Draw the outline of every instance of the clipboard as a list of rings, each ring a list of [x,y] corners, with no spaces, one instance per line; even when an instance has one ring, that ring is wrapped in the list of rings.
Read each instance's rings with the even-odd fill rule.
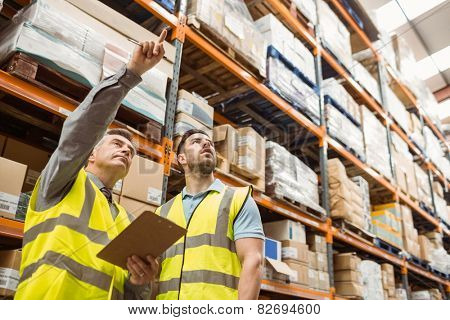
[[[173,244],[186,234],[187,230],[181,227],[167,219],[159,216],[149,211],[145,211],[137,218],[97,254],[97,257],[107,261],[124,269],[127,269],[127,258],[132,255],[136,255],[142,258],[150,255],[156,258],[169,248]]]

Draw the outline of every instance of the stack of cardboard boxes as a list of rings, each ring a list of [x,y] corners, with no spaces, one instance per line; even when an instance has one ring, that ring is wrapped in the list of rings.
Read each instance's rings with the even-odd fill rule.
[[[366,161],[369,165],[375,169],[381,174],[388,178],[392,178],[391,170],[386,129],[383,125],[367,107],[362,106],[362,122],[364,138]]]
[[[430,186],[427,173],[417,164],[415,164],[415,171],[416,179],[418,190],[418,200],[424,203],[427,207],[432,208],[431,191],[432,193]]]
[[[0,158],[0,177],[1,175],[0,184],[0,216],[12,219],[15,219],[20,197],[24,183],[27,170],[27,166],[17,162],[4,158]]]
[[[255,130],[250,127],[245,127],[236,129],[229,125],[214,126],[214,142],[216,151],[218,155],[218,168],[226,173],[231,173],[251,183],[260,190],[265,191],[265,162],[266,158],[265,143],[265,139],[258,134]]]
[[[323,81],[323,93],[325,97],[329,97],[333,99],[336,104],[347,112],[359,125],[361,120],[361,114],[360,105],[356,102],[339,81],[334,78],[330,78]]]
[[[364,224],[363,212],[364,208],[362,191],[356,183],[349,179],[346,173],[345,167],[339,159],[335,158],[328,161],[329,188],[331,215],[332,218],[343,219],[353,224],[359,228],[364,229],[365,222]]]
[[[418,189],[415,175],[413,157],[411,153],[409,152],[409,148],[405,141],[400,138],[397,133],[391,131],[392,142],[391,149],[392,156],[396,175],[397,184],[404,193],[411,196],[415,199],[419,198],[418,197]]]
[[[350,70],[352,74],[355,78],[370,94],[374,98],[379,102],[381,102],[380,92],[379,85],[377,81],[367,69],[360,63],[354,59],[352,68]]]
[[[444,198],[444,193],[443,188],[440,182],[436,181],[433,184],[434,199],[436,208],[436,212],[440,218],[444,221],[449,224],[450,220],[448,219],[447,204],[445,199]]]
[[[433,288],[435,289],[422,290],[411,291],[411,296],[412,300],[441,300],[443,299],[439,289]]]
[[[309,21],[312,25],[317,25],[317,21],[316,2],[312,0],[294,0],[293,2],[297,8]]]
[[[392,116],[397,122],[402,129],[409,135],[409,126],[410,118],[409,114],[404,105],[394,92],[390,88],[388,85],[385,85],[386,99],[387,99],[386,104],[388,110]]]
[[[362,260],[360,266],[362,279],[363,289],[363,300],[383,300],[384,298],[383,290],[382,271],[381,266],[377,263],[373,261],[369,260]]]
[[[266,144],[266,193],[280,199],[286,199],[299,203],[322,213],[326,213],[319,203],[318,176],[314,171],[283,147],[269,140]]]
[[[136,217],[146,211],[154,212],[157,207],[161,205],[162,197],[163,169],[163,165],[140,156],[135,156],[130,167],[128,174],[124,179],[117,182],[113,190],[113,198],[123,206],[128,212]]]
[[[424,235],[419,235],[418,238],[420,250],[420,253],[419,258],[425,262],[431,262],[431,254],[432,246],[430,240]]]
[[[398,203],[388,203],[390,204],[379,205],[375,205],[372,212],[371,212],[373,228],[373,232],[377,237],[394,246],[398,248],[403,248],[402,237],[402,216],[401,209]]]
[[[337,294],[346,297],[363,298],[362,278],[360,269],[361,259],[354,253],[344,253],[342,254],[335,254],[333,258],[334,260],[334,283]]]
[[[208,105],[207,101],[194,93],[192,94],[184,90],[179,90],[178,95],[174,133],[174,146],[177,147],[181,139],[181,136],[187,131],[193,129],[199,129],[205,131],[212,139],[214,109]]]
[[[308,276],[310,280],[310,288],[326,291],[330,290],[328,267],[327,250],[327,246],[326,241],[324,236],[314,233],[308,233],[306,239],[308,245],[310,250],[308,254],[311,260],[316,260],[309,264]]]
[[[417,229],[414,226],[412,214],[411,210],[408,206],[401,205],[402,219],[403,244],[403,247],[407,252],[416,257],[420,257],[420,249],[418,233]]]
[[[312,54],[294,35],[290,30],[285,27],[283,23],[278,20],[272,13],[262,17],[255,22],[256,26],[263,35],[267,42],[267,45],[273,47],[280,53],[291,63],[303,73],[311,82],[315,83],[316,80],[314,64],[314,58]]]
[[[193,25],[204,32],[206,30],[234,49],[259,71],[261,76],[265,76],[266,41],[260,32],[256,27],[245,3],[241,1],[231,0],[219,0],[215,1],[203,0],[194,0],[189,2],[187,10],[188,23]]]
[[[19,271],[21,260],[21,250],[0,250],[0,299],[11,299],[13,298],[19,282]]]
[[[441,141],[428,126],[423,127],[423,132],[426,144],[426,154],[432,161],[439,170],[447,177],[448,177],[450,170],[450,160],[448,159],[441,146]]]
[[[441,272],[449,274],[450,272],[450,256],[443,246],[443,237],[441,233],[437,232],[428,232],[424,234],[429,240],[431,244],[430,265]]]
[[[381,265],[382,279],[384,298],[385,300],[392,299],[396,298],[397,294],[396,293],[394,268],[393,265],[385,263]]]
[[[425,151],[425,141],[424,137],[422,133],[422,125],[419,119],[415,114],[411,113],[410,114],[410,120],[409,125],[410,137],[423,152]]]
[[[363,205],[363,209],[362,214],[363,212],[364,225],[363,229],[369,232],[372,232],[371,208],[370,199],[369,183],[362,177],[360,176],[356,176],[350,179],[357,184],[360,189],[361,195],[362,193]]]

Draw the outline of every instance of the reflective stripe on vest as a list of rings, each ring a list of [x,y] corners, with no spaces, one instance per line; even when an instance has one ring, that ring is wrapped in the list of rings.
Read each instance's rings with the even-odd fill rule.
[[[113,220],[107,200],[93,183],[88,178],[85,171],[81,170],[71,189],[64,199],[53,207],[42,212],[37,212],[32,209],[36,200],[39,181],[32,194],[25,224],[23,255],[20,273],[21,277],[16,294],[16,299],[123,299],[124,285],[128,272],[96,257],[97,253],[113,238],[119,234],[130,222],[129,216],[124,209],[116,204],[119,209],[117,217]]]
[[[168,299],[172,298],[185,299],[237,299],[237,290],[241,268],[232,234],[231,234],[234,221],[247,198],[251,193],[251,188],[232,188],[226,187],[224,192],[219,193],[212,191],[204,198],[192,215],[186,226],[188,230],[187,236],[180,240],[163,254],[161,263],[162,269],[157,299]],[[158,209],[157,213],[178,223],[185,221],[181,195],[179,195]],[[215,216],[215,230],[206,225]],[[192,234],[194,228],[198,234]]]

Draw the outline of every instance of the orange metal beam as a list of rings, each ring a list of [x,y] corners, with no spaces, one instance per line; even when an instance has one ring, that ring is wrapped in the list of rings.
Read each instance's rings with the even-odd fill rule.
[[[268,280],[262,280],[261,289],[267,291],[303,298],[315,300],[328,300],[332,299],[331,293],[316,291],[311,289],[300,287],[299,285],[291,284],[285,284],[272,281]]]
[[[447,188],[450,189],[450,183],[445,177],[436,167],[431,161],[428,161],[427,164],[427,169],[431,170],[444,185],[447,184]]]
[[[411,150],[418,156],[420,160],[424,160],[424,157],[422,153],[414,144],[404,132],[396,123],[392,122],[391,121],[390,128],[398,134],[402,139],[402,140],[406,142]]]
[[[364,43],[373,53],[376,59],[379,60],[379,55],[377,51],[373,46],[372,43],[368,37],[365,33],[358,25],[353,18],[340,2],[339,0],[330,0],[330,1],[335,7],[339,12],[344,19],[350,26],[359,36]]]
[[[176,28],[178,25],[178,18],[174,15],[169,12],[156,2],[157,1],[151,0],[133,0],[140,5],[159,19],[164,22],[169,26],[172,28]]]
[[[319,128],[302,114],[296,110],[283,99],[274,93],[262,83],[255,78],[248,72],[239,66],[231,59],[225,55],[219,50],[191,28],[186,26],[186,36],[190,41],[213,59],[218,62],[226,68],[232,73],[270,102],[288,115],[295,121],[313,133],[317,137],[321,137],[323,133]]]
[[[68,112],[75,110],[76,106],[71,103],[48,92],[32,84],[17,78],[5,72],[0,70],[0,90],[17,97],[38,107],[61,117],[65,118]],[[163,154],[162,146],[153,143],[139,135],[135,134],[134,137],[138,145],[138,150],[156,160],[161,161]],[[122,127],[118,124],[114,123],[109,127],[113,128]]]
[[[19,221],[4,218],[0,217],[0,236],[12,238],[21,239],[23,238],[24,223]]]
[[[450,282],[435,275],[427,271],[426,271],[419,267],[414,265],[407,262],[405,262],[408,269],[408,270],[420,275],[431,280],[442,283],[443,285],[447,285]]]
[[[433,93],[435,97],[438,102],[439,103],[449,98],[450,98],[450,87],[448,84],[447,86]]]
[[[268,4],[274,8],[282,16],[284,21],[287,21],[290,26],[299,33],[302,38],[310,44],[313,48],[317,47],[316,39],[312,36],[304,26],[299,22],[297,18],[293,16],[287,7],[279,0],[265,0]]]
[[[427,220],[437,228],[440,229],[440,225],[438,221],[425,211],[422,209],[413,201],[407,196],[400,192],[398,195],[401,201],[403,202],[425,219]]]
[[[214,121],[221,125],[226,124],[228,124],[234,127],[234,128],[238,128],[238,125],[237,125],[225,117],[221,114],[215,111],[214,114]]]

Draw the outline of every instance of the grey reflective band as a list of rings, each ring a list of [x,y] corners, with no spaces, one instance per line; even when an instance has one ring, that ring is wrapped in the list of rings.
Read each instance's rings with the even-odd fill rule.
[[[92,242],[103,245],[108,244],[110,240],[108,236],[107,232],[93,229],[89,227],[89,223],[94,202],[95,201],[96,193],[89,178],[86,177],[85,188],[85,197],[82,209],[79,217],[74,216],[66,213],[62,213],[57,217],[48,219],[32,227],[24,233],[23,246],[31,242],[37,238],[39,234],[51,232],[58,226],[64,226],[76,232],[83,234]]]
[[[229,288],[237,290],[239,283],[239,277],[227,274],[214,271],[204,270],[200,270],[196,271],[183,271],[182,280],[182,284],[204,283],[217,285],[221,285]],[[170,291],[178,291],[180,278],[175,278],[167,281],[163,281],[159,283],[159,294],[164,294]]]
[[[160,216],[164,218],[167,218],[171,208],[178,196],[176,196],[167,202],[163,205],[162,206],[160,212]]]
[[[119,291],[119,290],[114,287],[113,288],[112,293],[111,300],[123,300],[124,298],[124,294]]]
[[[109,292],[111,285],[112,277],[109,275],[97,270],[84,265],[65,255],[52,251],[47,251],[43,257],[36,262],[27,266],[24,270],[19,282],[21,283],[32,277],[35,272],[43,265],[47,265],[61,269],[66,271],[79,280],[86,283],[97,287],[105,291]]]

